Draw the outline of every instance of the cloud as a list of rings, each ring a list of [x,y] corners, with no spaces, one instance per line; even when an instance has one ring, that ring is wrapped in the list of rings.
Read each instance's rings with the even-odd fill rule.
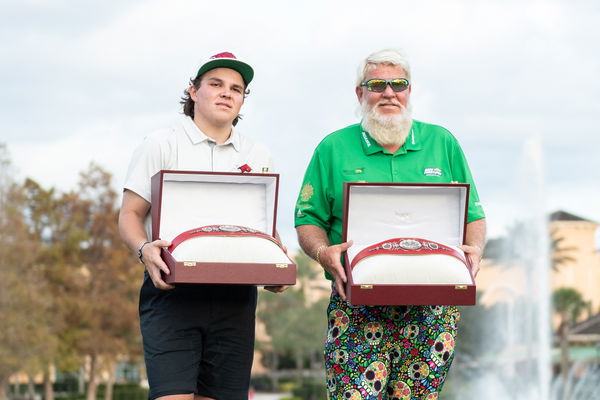
[[[459,138],[468,157],[491,220],[500,227],[510,208],[506,208],[512,166],[517,164],[524,140],[538,134],[545,153],[544,178],[547,184],[548,207],[564,207],[591,217],[599,210],[576,198],[576,192],[595,197],[597,193],[589,188],[600,182],[600,158],[594,154],[600,143],[600,84],[596,78],[600,63],[596,46],[600,6],[580,1],[483,1],[381,1],[376,8],[357,1],[309,1],[298,3],[279,1],[230,1],[226,10],[212,2],[191,0],[106,2],[92,1],[9,1],[0,6],[3,57],[0,61],[0,80],[5,94],[0,101],[1,141],[7,142],[16,166],[24,173],[52,186],[71,187],[92,159],[98,161],[115,174],[115,182],[120,184],[133,147],[145,134],[166,124],[179,112],[178,98],[203,58],[227,49],[254,65],[257,73],[243,111],[245,115],[239,130],[271,146],[281,175],[280,224],[292,237],[292,209],[305,168],[316,144],[328,133],[356,121],[354,83],[357,64],[368,53],[386,47],[403,47],[409,54],[413,70],[413,102],[416,118],[446,126]]]

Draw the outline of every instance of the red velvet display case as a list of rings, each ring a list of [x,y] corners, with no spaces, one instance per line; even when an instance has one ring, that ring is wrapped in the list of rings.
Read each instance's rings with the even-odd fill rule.
[[[348,301],[354,305],[475,305],[476,288],[468,260],[458,246],[464,243],[469,191],[469,184],[387,183],[353,183],[345,182],[344,191],[343,241],[353,240],[353,244],[345,254],[345,266],[347,278],[346,291]]]
[[[296,280],[296,266],[275,240],[279,174],[231,173],[163,170],[152,176],[151,190],[152,240],[162,239],[174,242],[172,246],[162,250],[162,257],[172,273],[164,276],[166,282],[172,284],[192,284],[293,285]]]

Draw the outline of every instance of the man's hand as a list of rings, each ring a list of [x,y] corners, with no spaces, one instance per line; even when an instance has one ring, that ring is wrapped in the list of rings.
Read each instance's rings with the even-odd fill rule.
[[[119,219],[119,231],[122,238],[132,252],[137,256],[137,254],[140,244],[148,240],[144,227],[144,220],[150,209],[150,203],[134,192],[130,190],[125,190],[123,194],[123,202],[120,210]],[[174,288],[174,286],[168,284],[161,278],[161,271],[168,275],[170,271],[160,256],[161,251],[161,247],[165,247],[170,246],[170,242],[163,240],[156,240],[143,246],[141,256],[150,277],[155,287],[165,290]]]
[[[347,279],[344,268],[340,261],[342,253],[352,246],[353,240],[336,245],[329,246],[324,248],[319,253],[319,260],[322,267],[333,277],[336,290],[339,295],[346,301],[345,286]]]
[[[344,268],[340,261],[342,253],[352,246],[353,242],[350,241],[334,245],[329,245],[329,240],[324,229],[315,225],[300,225],[296,227],[300,246],[307,254],[318,262],[333,278],[336,291],[339,296],[346,300],[345,290],[344,286],[347,280]]]
[[[480,264],[482,257],[483,253],[481,248],[477,246],[462,245],[458,247],[464,252],[468,259],[470,263],[471,267],[471,272],[474,280],[477,275],[480,269]]]
[[[171,242],[164,240],[156,240],[143,247],[142,252],[142,259],[145,265],[149,275],[155,287],[162,290],[169,290],[175,287],[166,283],[162,278],[161,271],[168,275],[170,274],[170,270],[161,258],[161,248],[170,246]]]
[[[480,268],[480,264],[483,254],[483,248],[485,247],[486,227],[486,220],[484,218],[466,224],[466,234],[465,245],[459,246],[460,249],[464,251],[471,265],[471,272],[474,280]]]
[[[280,293],[288,289],[290,287],[286,285],[281,285],[279,286],[265,286],[264,289],[273,293]]]

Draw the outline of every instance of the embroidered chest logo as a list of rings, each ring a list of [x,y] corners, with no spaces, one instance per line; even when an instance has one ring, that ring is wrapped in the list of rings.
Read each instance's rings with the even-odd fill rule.
[[[442,176],[442,170],[438,168],[425,168],[423,173],[424,173],[425,176]]]
[[[237,168],[239,169],[241,173],[248,173],[252,171],[252,168],[247,164],[245,164]]]

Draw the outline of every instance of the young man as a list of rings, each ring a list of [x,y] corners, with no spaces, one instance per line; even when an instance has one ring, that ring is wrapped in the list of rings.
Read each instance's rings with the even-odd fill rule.
[[[471,260],[473,276],[477,273],[485,238],[485,219],[467,163],[456,139],[444,128],[411,119],[410,111],[410,69],[405,55],[393,48],[370,54],[359,67],[355,91],[362,110],[363,121],[330,134],[319,144],[307,169],[295,212],[295,222],[301,247],[322,266],[332,283],[332,293],[328,310],[329,328],[325,351],[329,399],[437,399],[453,357],[454,341],[459,314],[456,307],[402,306],[393,307],[373,306],[351,306],[347,303],[344,287],[346,276],[341,260],[342,253],[352,246],[351,242],[342,243],[342,189],[344,181],[389,182],[465,182],[471,184],[465,245],[460,247]],[[439,359],[435,350],[439,340],[445,355]]]
[[[253,69],[230,53],[221,53],[212,57],[201,66],[182,99],[184,116],[177,125],[149,136],[134,153],[126,176],[122,205],[119,218],[119,230],[124,241],[146,267],[140,295],[140,318],[146,366],[150,387],[149,398],[166,400],[247,399],[253,354],[256,299],[257,295],[255,286],[228,286],[198,285],[173,287],[163,280],[160,273],[169,274],[169,269],[160,256],[160,249],[171,244],[164,240],[151,241],[150,200],[150,178],[160,170],[186,170],[236,172],[261,171],[265,168],[271,168],[271,156],[266,148],[239,134],[234,127],[239,119],[239,112],[248,93],[247,87],[254,75]],[[272,287],[271,291],[282,291],[282,287]]]

